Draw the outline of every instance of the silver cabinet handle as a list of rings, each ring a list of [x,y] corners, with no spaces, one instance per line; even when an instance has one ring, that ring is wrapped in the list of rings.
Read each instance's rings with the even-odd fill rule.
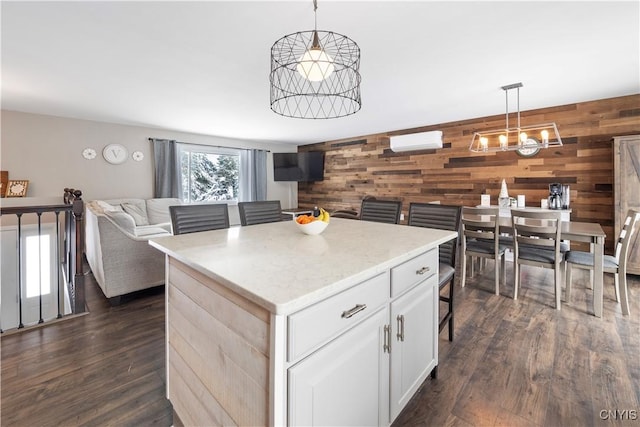
[[[398,315],[397,318],[398,331],[397,334],[397,339],[402,342],[404,341],[404,315]]]
[[[416,274],[421,275],[422,275],[430,271],[430,267],[426,266],[427,267],[423,267],[416,271]]]
[[[344,318],[349,318],[362,311],[367,308],[366,304],[356,304],[353,308],[349,310],[343,311],[341,317]]]
[[[383,351],[389,353],[391,352],[391,337],[390,339],[391,333],[391,329],[390,325],[384,325],[384,334]]]

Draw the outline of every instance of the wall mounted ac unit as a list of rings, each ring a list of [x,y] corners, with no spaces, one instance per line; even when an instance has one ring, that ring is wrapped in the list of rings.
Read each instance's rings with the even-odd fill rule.
[[[390,147],[393,152],[401,152],[421,150],[442,148],[443,144],[442,139],[442,131],[428,131],[430,132],[425,132],[392,136],[390,138]]]

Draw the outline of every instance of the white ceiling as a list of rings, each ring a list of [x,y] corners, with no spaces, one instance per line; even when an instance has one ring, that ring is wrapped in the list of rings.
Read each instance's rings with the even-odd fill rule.
[[[523,81],[519,99],[523,110],[640,93],[640,2],[636,1],[501,1],[354,1],[318,0],[318,29],[345,34],[361,47],[362,109],[353,116],[328,120],[285,119],[269,109],[270,45],[288,33],[314,29],[313,2],[309,0],[274,1],[136,2],[15,2],[1,1],[2,26],[2,109],[137,125],[235,138],[300,144],[345,138],[505,113],[503,85]]]

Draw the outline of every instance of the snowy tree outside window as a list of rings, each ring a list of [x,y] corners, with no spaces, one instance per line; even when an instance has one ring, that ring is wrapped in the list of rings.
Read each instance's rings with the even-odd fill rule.
[[[208,149],[198,146],[191,151],[188,146],[181,150],[182,199],[186,202],[229,201],[237,201],[239,189],[239,150],[214,148]]]

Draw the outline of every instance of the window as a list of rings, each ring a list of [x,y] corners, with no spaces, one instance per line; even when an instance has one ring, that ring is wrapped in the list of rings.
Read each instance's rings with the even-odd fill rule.
[[[240,150],[225,148],[190,145],[181,145],[180,153],[182,188],[182,199],[186,202],[223,201],[238,201],[239,187]]]

